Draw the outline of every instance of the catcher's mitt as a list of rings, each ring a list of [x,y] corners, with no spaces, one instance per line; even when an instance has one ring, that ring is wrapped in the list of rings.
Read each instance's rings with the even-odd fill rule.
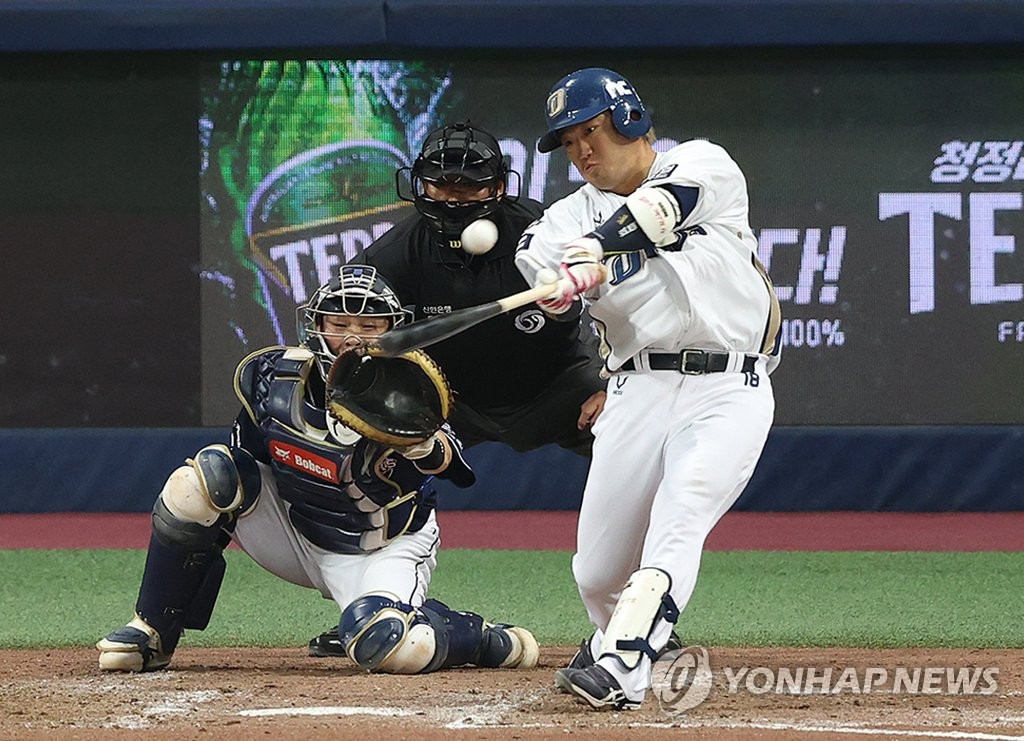
[[[385,357],[378,349],[371,346],[343,352],[333,363],[327,378],[327,411],[344,425],[370,440],[392,446],[409,446],[426,440],[440,428],[451,411],[452,393],[446,378],[438,365],[422,351],[415,350],[393,357]]]

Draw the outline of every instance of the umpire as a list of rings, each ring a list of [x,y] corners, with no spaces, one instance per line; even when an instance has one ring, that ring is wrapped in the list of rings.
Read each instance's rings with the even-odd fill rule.
[[[412,167],[398,171],[399,197],[413,202],[418,212],[389,230],[353,261],[376,266],[417,320],[496,300],[530,288],[512,261],[523,230],[541,214],[543,208],[536,201],[507,194],[509,172],[495,137],[469,122],[448,125],[430,133]],[[552,443],[589,457],[592,438],[589,428],[603,406],[605,381],[598,375],[603,364],[598,356],[596,336],[579,322],[580,302],[568,316],[553,320],[532,304],[490,320],[431,346],[428,352],[443,369],[457,397],[450,423],[467,448],[482,441],[499,441],[521,452]],[[497,226],[497,241],[488,249],[473,244],[475,255],[463,249],[462,232],[468,225],[484,218]]]

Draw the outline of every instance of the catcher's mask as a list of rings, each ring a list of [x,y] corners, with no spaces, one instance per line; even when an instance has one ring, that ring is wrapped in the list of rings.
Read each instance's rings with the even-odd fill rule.
[[[399,197],[412,202],[434,231],[456,239],[467,224],[496,212],[505,197],[509,172],[518,178],[518,173],[507,168],[497,141],[491,134],[465,121],[445,126],[430,133],[411,168],[402,168],[396,172],[396,184]],[[441,200],[427,196],[425,183],[439,187],[458,185],[487,191],[482,197],[467,201]]]
[[[324,316],[346,316],[355,317],[372,316],[385,318],[389,321],[385,331],[395,328],[411,318],[411,312],[403,309],[396,294],[374,267],[363,265],[342,265],[338,275],[322,286],[312,295],[308,302],[297,309],[299,343],[314,353],[321,374],[325,380],[338,353],[331,350],[329,339],[339,339],[343,341],[355,336],[363,344],[370,338],[352,333],[338,334],[325,328]]]

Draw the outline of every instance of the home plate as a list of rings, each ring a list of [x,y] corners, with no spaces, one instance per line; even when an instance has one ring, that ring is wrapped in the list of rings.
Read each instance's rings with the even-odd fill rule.
[[[238,715],[253,717],[280,716],[351,716],[360,715],[383,716],[414,715],[414,711],[392,708],[349,706],[322,706],[302,708],[298,707],[256,709],[239,711]]]

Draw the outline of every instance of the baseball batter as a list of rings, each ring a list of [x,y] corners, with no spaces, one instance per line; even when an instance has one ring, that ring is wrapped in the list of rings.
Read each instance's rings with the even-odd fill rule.
[[[749,225],[745,177],[723,148],[704,140],[687,141],[662,154],[655,153],[650,117],[630,82],[610,69],[588,68],[571,73],[553,86],[546,104],[548,131],[537,144],[542,153],[561,147],[586,182],[580,189],[550,206],[521,239],[515,262],[529,281],[548,282],[554,270],[562,277],[562,293],[540,303],[550,313],[564,312],[580,294],[590,301],[590,312],[602,335],[602,353],[610,376],[606,406],[594,428],[595,442],[579,520],[573,571],[583,601],[596,630],[567,668],[556,672],[556,686],[595,708],[636,709],[650,686],[651,664],[694,591],[705,537],[743,491],[755,468],[773,420],[774,400],[769,372],[776,366],[780,310],[772,285],[756,257],[756,241]]]
[[[300,347],[269,347],[244,358],[236,373],[235,388],[242,405],[229,445],[208,445],[170,475],[154,506],[152,537],[133,619],[97,643],[101,670],[144,671],[167,667],[185,629],[206,628],[226,569],[222,551],[232,539],[263,568],[292,583],[318,590],[341,610],[337,639],[350,658],[368,671],[418,673],[462,665],[529,668],[536,664],[539,651],[534,637],[525,628],[485,623],[481,615],[453,610],[426,597],[439,543],[431,478],[439,475],[462,487],[473,483],[474,475],[461,457],[460,443],[446,426],[421,443],[395,448],[373,443],[342,425],[326,412],[326,377],[336,356],[403,322],[406,314],[389,285],[369,266],[345,266],[300,309]]]

